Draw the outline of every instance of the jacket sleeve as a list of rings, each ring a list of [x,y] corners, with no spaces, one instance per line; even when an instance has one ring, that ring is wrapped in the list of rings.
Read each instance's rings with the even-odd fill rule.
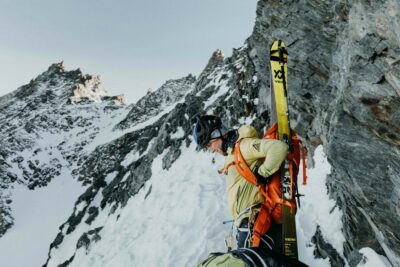
[[[288,151],[288,145],[278,140],[266,139],[250,139],[246,144],[244,148],[241,147],[242,154],[245,159],[252,159],[265,158],[264,162],[258,167],[258,172],[261,176],[266,177],[270,176],[278,170],[284,160],[286,159]]]

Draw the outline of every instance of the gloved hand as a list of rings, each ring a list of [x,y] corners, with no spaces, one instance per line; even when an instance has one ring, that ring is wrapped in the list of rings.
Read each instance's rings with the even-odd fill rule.
[[[269,177],[265,177],[259,174],[258,171],[258,167],[254,170],[254,174],[257,180],[257,182],[260,186],[260,184],[264,184],[264,185],[268,183],[269,179]]]

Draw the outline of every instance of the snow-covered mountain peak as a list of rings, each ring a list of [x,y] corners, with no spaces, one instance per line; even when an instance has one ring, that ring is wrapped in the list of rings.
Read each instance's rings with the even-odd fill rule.
[[[79,68],[75,70],[67,71],[62,62],[52,64],[49,68],[27,84],[22,86],[15,91],[0,98],[0,107],[9,104],[19,101],[26,103],[31,103],[32,108],[37,109],[41,107],[56,106],[66,103],[70,103],[75,104],[83,102],[100,102],[104,100],[108,101],[112,100],[117,104],[124,104],[123,95],[112,97],[108,96],[107,92],[101,83],[99,75],[95,75],[83,74]]]
[[[184,96],[194,88],[196,79],[195,75],[190,74],[185,77],[178,79],[172,79],[165,82],[160,88],[153,92],[150,91],[144,96],[134,105],[126,118],[117,125],[117,128],[122,129],[126,129],[137,123],[143,122],[147,120],[157,114],[160,116],[166,113],[171,110],[176,103],[183,100]]]
[[[54,64],[50,65],[47,71],[48,72],[65,72],[66,70],[64,65],[64,61],[59,61],[61,62],[52,63]],[[78,70],[80,71],[79,67]]]
[[[56,177],[60,176],[64,172],[78,165],[79,159],[88,152],[84,149],[102,129],[104,130],[114,119],[118,121],[124,117],[128,111],[126,106],[122,105],[123,99],[119,96],[105,96],[105,90],[101,87],[99,76],[95,76],[83,74],[80,70],[66,71],[62,62],[52,65],[44,72],[30,82],[7,95],[0,98],[0,137],[0,172],[1,176],[0,185],[3,190],[0,194],[0,237],[12,225],[13,219],[10,214],[9,207],[12,189],[15,182],[32,190],[38,187],[45,187]],[[74,99],[80,105],[74,105],[70,103],[69,99],[74,89],[80,91],[79,98]]]

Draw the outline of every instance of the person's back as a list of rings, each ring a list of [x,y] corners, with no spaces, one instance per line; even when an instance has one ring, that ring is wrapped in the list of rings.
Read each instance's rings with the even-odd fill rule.
[[[284,143],[276,140],[262,139],[258,138],[258,134],[255,128],[249,125],[245,125],[238,129],[238,137],[235,141],[241,138],[240,147],[240,151],[247,164],[252,171],[257,173],[263,177],[268,177],[277,171],[288,153],[288,146]],[[262,195],[256,193],[259,191],[257,186],[248,182],[238,171],[235,167],[229,165],[234,162],[233,145],[227,148],[224,168],[227,168],[227,174],[226,181],[229,211],[237,226],[239,226],[242,220],[250,217],[251,209],[266,201]]]

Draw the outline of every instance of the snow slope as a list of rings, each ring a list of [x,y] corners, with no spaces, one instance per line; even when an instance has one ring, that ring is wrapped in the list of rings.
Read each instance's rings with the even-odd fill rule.
[[[78,250],[70,266],[194,266],[212,252],[219,251],[225,251],[224,236],[229,233],[231,226],[223,225],[222,221],[229,219],[226,207],[224,194],[225,190],[224,177],[217,174],[218,167],[223,165],[223,158],[217,155],[215,164],[211,163],[213,155],[202,152],[196,152],[193,143],[188,149],[182,147],[183,154],[168,171],[162,170],[161,159],[166,151],[155,160],[152,168],[153,176],[139,193],[128,202],[127,206],[108,217],[98,217],[94,223],[104,227],[100,232],[101,238],[94,246],[82,247]],[[316,168],[308,170],[308,185],[302,188],[302,193],[306,194],[302,202],[302,207],[299,211],[297,218],[299,238],[299,247],[300,259],[311,266],[331,266],[328,259],[315,259],[313,255],[314,245],[311,240],[317,226],[320,226],[324,236],[341,254],[344,237],[341,231],[342,226],[341,211],[335,207],[335,202],[328,197],[325,182],[330,171],[330,166],[320,146],[315,152]],[[365,256],[365,264],[358,267],[371,266],[382,267],[389,266],[383,259],[370,249],[362,251]],[[73,255],[60,255],[54,254],[48,266],[57,266],[57,259],[65,259]],[[67,250],[61,248],[54,253],[63,253]],[[79,236],[76,237],[70,244],[75,244]],[[81,228],[78,232],[86,231]]]
[[[102,227],[99,232],[101,238],[94,245],[82,246],[78,249],[70,266],[88,267],[103,266],[130,266],[194,266],[211,252],[225,250],[224,237],[231,229],[230,225],[223,225],[223,221],[229,219],[225,199],[225,178],[217,173],[218,167],[224,165],[222,156],[215,157],[216,163],[212,163],[213,155],[203,152],[196,152],[193,144],[188,148],[182,147],[182,155],[168,171],[162,169],[161,159],[167,150],[162,153],[152,166],[153,176],[136,196],[130,199],[127,205],[108,217],[106,211],[96,218],[91,227]],[[71,212],[73,200],[82,189],[71,179],[63,179],[59,176],[48,187],[34,191],[18,188],[14,194],[13,210],[15,210],[16,224],[0,241],[2,265],[12,267],[39,266],[45,262],[47,247],[56,233],[56,228],[67,214]],[[300,189],[305,194],[297,218],[300,259],[311,266],[331,266],[328,259],[314,259],[311,239],[318,224],[321,228],[324,236],[340,252],[344,239],[341,229],[341,212],[336,208],[329,212],[336,204],[328,197],[325,185],[326,176],[330,171],[330,166],[320,146],[315,152],[315,168],[308,170],[308,185]],[[60,249],[54,251],[48,266],[58,266],[61,260],[73,256],[75,245],[80,236],[76,234],[60,245]],[[385,258],[376,254],[373,250],[366,248],[360,251],[365,255],[364,263],[360,263],[359,267],[381,267],[390,266]],[[79,229],[73,233],[84,233],[86,229]],[[90,227],[84,224],[77,227]],[[107,205],[104,210],[112,208]]]
[[[211,163],[212,157],[207,153],[196,153],[193,144],[188,149],[184,149],[181,156],[168,171],[162,170],[161,159],[167,151],[160,155],[152,167],[153,176],[139,193],[135,197],[131,198],[126,206],[108,217],[99,217],[92,223],[92,227],[98,224],[105,227],[100,231],[101,239],[92,247],[81,247],[77,252],[70,266],[193,266],[211,251],[220,251],[224,249],[224,234],[230,230],[230,226],[225,225],[221,222],[229,218],[224,199],[224,177],[217,175],[217,168],[223,164],[223,158],[217,158],[215,165]],[[58,251],[54,251],[48,266],[58,266],[57,260],[67,258],[73,255],[56,255],[66,251],[61,247]],[[85,229],[80,229],[74,232],[81,232]]]
[[[20,185],[16,185],[13,191],[11,208],[12,208],[14,220],[14,225],[0,240],[0,252],[1,266],[13,267],[42,266],[46,260],[49,246],[58,232],[58,227],[73,210],[75,201],[83,192],[85,188],[75,180],[70,177],[69,173],[63,170],[61,175],[55,178],[47,187],[39,188],[35,190],[29,190],[24,186]]]

